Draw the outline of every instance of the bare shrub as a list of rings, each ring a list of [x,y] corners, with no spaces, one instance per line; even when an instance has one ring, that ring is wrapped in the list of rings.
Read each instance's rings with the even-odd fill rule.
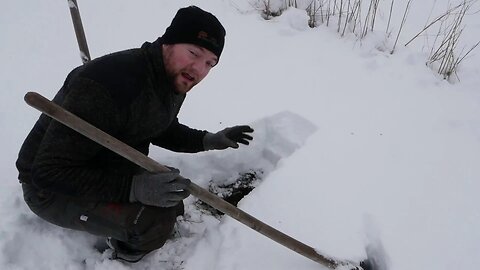
[[[261,11],[263,17],[267,20],[280,15],[289,7],[305,9],[309,17],[308,24],[311,28],[324,24],[328,27],[331,23],[335,25],[337,31],[342,37],[347,33],[351,33],[361,40],[365,38],[369,33],[374,31],[376,24],[376,17],[381,3],[387,1],[371,0],[252,0],[256,1],[254,6]],[[430,21],[430,14],[428,17],[427,22],[423,28],[404,45],[407,46],[419,37],[425,34],[427,30],[434,26],[438,26],[433,45],[428,46],[430,53],[426,64],[434,69],[446,79],[450,79],[456,72],[460,63],[480,44],[480,41],[468,49],[462,48],[458,53],[458,46],[461,35],[464,29],[462,22],[464,17],[473,4],[480,0],[463,0],[460,4],[448,8],[446,12]],[[394,53],[412,4],[413,0],[408,0],[404,9],[403,15],[390,54]],[[390,0],[388,17],[384,38],[389,39],[392,31],[391,23],[395,0]],[[361,9],[365,8],[366,12]]]
[[[363,31],[361,32],[360,37],[361,39],[365,37],[367,35],[369,28],[371,32],[372,30],[373,32],[375,21],[375,20],[378,8],[378,4],[379,0],[370,0],[370,2],[368,10],[364,23]]]
[[[459,79],[457,72],[459,65],[480,43],[478,42],[467,50],[464,46],[458,54],[458,47],[460,38],[465,28],[463,24],[463,20],[468,11],[478,0],[464,0],[459,4],[449,8],[446,12],[435,18],[430,22],[404,45],[407,46],[432,27],[438,24],[438,29],[426,63],[429,67],[435,70],[446,80],[450,80],[451,76],[455,74],[456,78]]]
[[[387,38],[390,35],[389,30],[389,28],[391,20],[393,9],[394,4],[394,0],[392,0],[391,3],[390,7],[388,20],[386,30],[385,34],[386,32]]]
[[[281,15],[286,8],[284,7],[280,7],[280,8],[276,6],[274,7],[271,0],[257,0],[255,1],[250,3],[254,8],[260,11],[262,16],[265,20],[269,20],[273,17],[276,17]],[[277,1],[273,0],[273,3]]]
[[[402,20],[395,42],[391,51],[391,54],[393,54],[401,32],[406,21],[406,20],[410,5],[412,1],[413,0],[409,0],[407,3]]]
[[[320,17],[322,20],[322,9],[323,1],[312,1],[309,5],[306,10],[309,17],[308,25],[312,28],[316,27],[318,25],[317,21],[317,17]],[[320,12],[320,15],[317,14]],[[323,20],[320,22],[323,23]]]
[[[466,56],[476,48],[480,42],[478,42],[465,52],[465,47],[457,54],[457,49],[461,35],[466,27],[462,23],[465,15],[472,5],[471,1],[464,1],[462,4],[458,13],[449,13],[454,14],[451,21],[447,22],[451,16],[443,17],[446,23],[442,23],[438,34],[445,33],[438,46],[432,46],[432,51],[427,61],[427,65],[432,68],[436,68],[437,72],[445,79],[450,80],[451,76],[455,74],[456,78],[459,79],[456,71],[460,63],[464,60]]]

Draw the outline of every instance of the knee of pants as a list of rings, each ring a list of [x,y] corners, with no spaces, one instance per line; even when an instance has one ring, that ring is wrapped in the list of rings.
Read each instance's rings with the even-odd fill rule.
[[[163,246],[167,239],[172,235],[176,218],[179,214],[179,209],[183,210],[183,202],[177,206],[169,208],[162,208],[147,206],[145,206],[144,210],[139,213],[134,222],[134,225],[128,231],[128,239],[125,244],[126,244],[128,248],[135,250],[149,251],[157,249]]]

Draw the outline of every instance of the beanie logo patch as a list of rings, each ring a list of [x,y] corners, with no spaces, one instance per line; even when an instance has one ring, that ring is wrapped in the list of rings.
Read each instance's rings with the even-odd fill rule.
[[[201,40],[205,41],[211,44],[216,47],[220,46],[219,45],[217,41],[218,40],[213,37],[209,36],[207,32],[203,31],[199,31],[201,32],[198,32],[197,38]]]

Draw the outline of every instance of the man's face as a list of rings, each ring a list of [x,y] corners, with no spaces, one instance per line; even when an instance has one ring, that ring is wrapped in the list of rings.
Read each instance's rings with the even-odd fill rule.
[[[166,73],[171,79],[177,92],[182,94],[186,93],[194,86],[204,79],[210,70],[212,68],[216,65],[218,60],[217,56],[205,48],[196,45],[183,43],[181,44],[164,44],[162,48],[163,50],[163,57]]]

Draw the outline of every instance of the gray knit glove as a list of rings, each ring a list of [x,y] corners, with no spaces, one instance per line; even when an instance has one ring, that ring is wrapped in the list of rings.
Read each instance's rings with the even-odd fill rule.
[[[246,133],[252,133],[254,130],[249,126],[245,125],[243,126],[238,126],[230,127],[216,133],[206,133],[203,139],[203,145],[205,150],[221,150],[225,149],[229,147],[233,148],[237,148],[239,147],[238,143],[248,145],[249,141],[254,138]]]
[[[180,176],[178,169],[174,169],[169,172],[152,173],[146,172],[138,175],[134,175],[133,178],[130,194],[130,202],[134,202],[138,201],[144,204],[159,207],[172,207],[176,205],[191,194],[186,189],[191,181]]]

